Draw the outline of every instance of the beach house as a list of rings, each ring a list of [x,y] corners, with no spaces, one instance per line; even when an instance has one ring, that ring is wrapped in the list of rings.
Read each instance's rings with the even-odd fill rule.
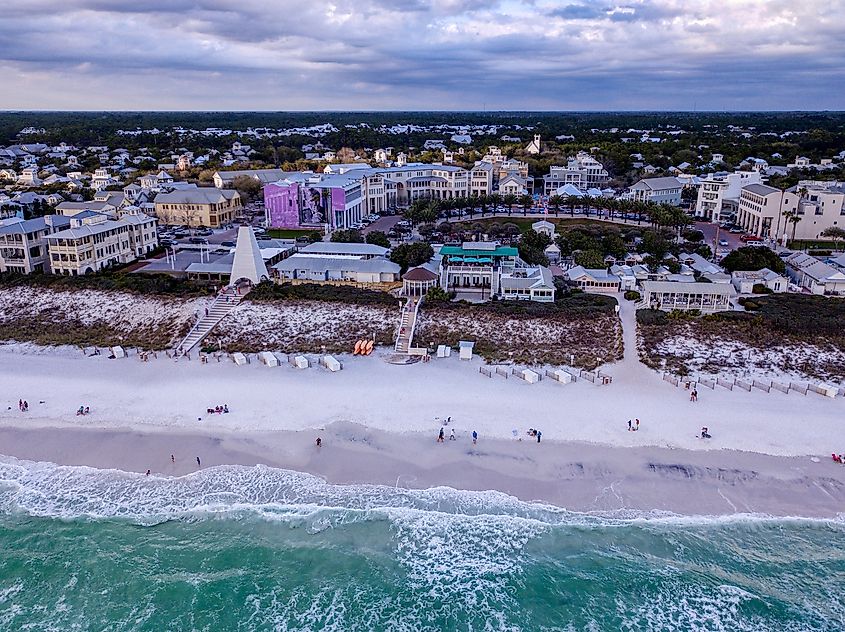
[[[644,281],[642,285],[641,298],[637,308],[645,308],[656,309],[669,312],[675,310],[686,311],[697,310],[703,313],[709,313],[731,310],[731,298],[734,294],[734,288],[731,284],[688,282],[662,281]]]
[[[731,274],[731,282],[739,294],[751,294],[754,290],[754,286],[759,285],[770,290],[775,293],[779,293],[786,292],[788,287],[788,280],[783,276],[778,274],[767,268],[754,271],[736,271]]]
[[[588,269],[581,266],[575,266],[566,272],[567,278],[585,292],[602,293],[615,293],[620,291],[622,279],[606,269]]]
[[[474,301],[486,301],[495,297],[517,300],[554,301],[555,288],[551,272],[543,266],[528,265],[520,259],[517,248],[501,245],[497,242],[465,242],[460,246],[445,246],[441,248],[440,286],[447,292],[455,292],[458,298]]]
[[[680,204],[683,185],[677,177],[659,177],[657,178],[649,178],[641,180],[629,188],[629,194],[630,198],[639,201],[655,203],[664,203],[676,206]]]
[[[70,218],[59,215],[48,215],[24,221],[19,218],[11,218],[0,223],[0,272],[11,272],[25,274],[36,272],[51,272],[49,261],[47,236],[53,233],[66,228],[70,225]]]
[[[845,273],[809,255],[799,252],[795,252],[784,258],[787,269],[787,275],[792,282],[814,294],[823,295],[845,295]]]

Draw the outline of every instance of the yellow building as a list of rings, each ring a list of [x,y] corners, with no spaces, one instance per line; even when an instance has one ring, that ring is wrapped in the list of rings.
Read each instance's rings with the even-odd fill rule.
[[[202,226],[216,228],[229,223],[233,221],[243,205],[239,193],[234,190],[204,187],[171,191],[167,193],[159,193],[155,199],[155,213],[159,220],[166,224],[179,224],[194,227]]]

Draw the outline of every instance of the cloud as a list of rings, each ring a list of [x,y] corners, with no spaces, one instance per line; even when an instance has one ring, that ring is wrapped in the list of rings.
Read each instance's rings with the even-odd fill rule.
[[[729,108],[792,109],[841,108],[838,95],[845,93],[845,40],[841,21],[845,0],[719,0],[603,0],[593,1],[517,0],[331,0],[325,3],[304,3],[299,0],[135,0],[6,0],[0,27],[0,107],[63,109],[450,109],[618,109]]]

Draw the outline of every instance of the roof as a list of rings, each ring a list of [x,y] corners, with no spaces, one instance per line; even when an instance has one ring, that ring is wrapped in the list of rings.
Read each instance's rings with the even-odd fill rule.
[[[567,271],[567,275],[570,280],[576,280],[583,276],[587,276],[596,281],[603,282],[618,282],[620,281],[619,277],[614,274],[608,273],[607,269],[587,269],[582,266],[575,266]]]
[[[782,190],[763,184],[756,183],[743,186],[742,189],[758,195],[769,195],[773,193],[780,193]]]
[[[440,255],[451,256],[483,256],[514,257],[518,256],[518,249],[514,247],[500,246],[496,245],[493,249],[471,247],[467,248],[466,245],[461,247],[455,246],[443,246],[440,251]]]
[[[197,187],[158,194],[154,200],[157,205],[162,203],[181,204],[213,204],[231,200],[240,197],[238,191],[221,189],[213,187]]]
[[[422,267],[417,267],[409,270],[401,277],[405,280],[414,281],[430,281],[438,279],[438,275],[429,269]]]
[[[47,225],[47,221],[44,216],[27,220],[19,221],[0,226],[0,234],[23,234],[37,231],[45,229]],[[54,228],[60,228],[69,226],[70,222],[70,218],[65,216],[57,215],[51,215]]]
[[[383,256],[388,252],[387,248],[373,244],[359,243],[323,242],[314,242],[299,249],[299,252],[305,254],[324,254],[371,256]]]
[[[643,179],[638,182],[634,186],[642,185],[651,190],[675,189],[683,187],[681,183],[676,177],[660,177],[658,178],[653,178]]]
[[[800,271],[806,275],[817,281],[832,280],[845,280],[845,274],[813,257],[803,253],[796,252],[783,259],[789,266]]]
[[[781,278],[783,276],[767,268],[763,268],[755,271],[735,271],[731,274],[733,279],[754,281],[759,280],[773,280],[777,278]]]
[[[310,256],[298,253],[274,265],[274,269],[281,271],[308,270],[321,272],[329,270],[336,270],[371,273],[399,273],[401,269],[399,265],[383,258],[360,259],[340,257]]]
[[[506,275],[502,275],[500,282],[501,288],[529,289],[532,288],[545,288],[554,289],[554,284],[552,275],[549,269],[542,266],[538,266],[514,271],[516,274]],[[519,272],[524,273],[524,276],[516,276]]]
[[[256,178],[261,182],[265,184],[275,182],[286,177],[287,172],[281,169],[258,169],[254,170],[244,170],[222,171],[218,171],[214,174],[219,177],[224,182],[231,182],[235,178],[241,176],[248,176]]]
[[[729,295],[733,294],[733,288],[729,285],[718,283],[705,283],[697,282],[691,283],[667,281],[643,281],[642,286],[644,292],[656,292],[667,293],[678,292],[696,294],[714,294]]]
[[[146,222],[150,222],[154,223],[155,219],[145,215],[126,215],[118,220],[108,220],[91,224],[83,224],[80,226],[59,231],[55,233],[48,235],[48,240],[57,239],[76,239],[99,234],[132,224],[140,224]]]

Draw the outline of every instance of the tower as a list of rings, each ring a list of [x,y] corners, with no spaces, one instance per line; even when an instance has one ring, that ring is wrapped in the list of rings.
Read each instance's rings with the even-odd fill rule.
[[[247,279],[254,285],[259,283],[263,280],[269,279],[269,274],[263,259],[254,233],[250,227],[242,225],[239,229],[230,279],[230,283],[234,284],[241,279]]]

